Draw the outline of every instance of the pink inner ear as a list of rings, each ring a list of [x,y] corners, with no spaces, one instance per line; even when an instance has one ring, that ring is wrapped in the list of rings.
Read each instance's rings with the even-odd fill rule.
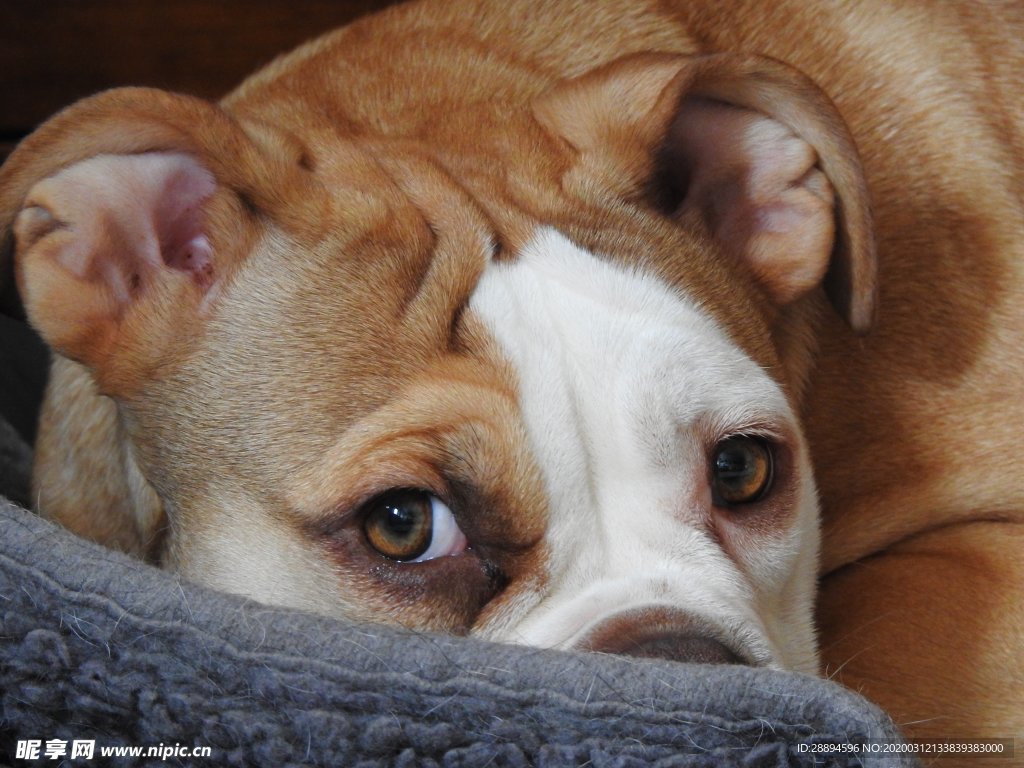
[[[213,272],[212,248],[206,236],[201,233],[181,246],[166,247],[163,251],[164,260],[167,265],[181,271],[193,273],[202,284],[212,280]]]
[[[201,286],[207,287],[212,283],[214,272],[213,251],[208,237],[204,232],[204,218],[202,206],[215,191],[215,183],[211,175],[188,158],[178,155],[173,166],[164,169],[168,174],[164,180],[163,189],[152,198],[153,206],[152,217],[159,241],[162,260],[167,266],[180,271],[192,274]]]
[[[813,148],[776,120],[747,109],[703,99],[690,99],[681,106],[671,129],[666,157],[668,181],[682,192],[678,215],[699,215],[725,250],[746,264],[772,297],[782,305],[806,293],[823,279],[832,251],[834,235],[833,191],[830,183],[816,165],[817,156]]]
[[[183,287],[182,272],[209,298],[216,276],[216,259],[206,227],[205,210],[217,187],[213,176],[189,155],[173,153],[149,153],[137,155],[101,155],[75,164],[37,183],[30,191],[15,223],[16,253],[22,292],[30,318],[50,344],[63,354],[91,365],[101,365],[112,349],[127,312],[142,308],[134,317],[144,317],[148,301]],[[179,307],[182,312],[195,311],[187,305]]]

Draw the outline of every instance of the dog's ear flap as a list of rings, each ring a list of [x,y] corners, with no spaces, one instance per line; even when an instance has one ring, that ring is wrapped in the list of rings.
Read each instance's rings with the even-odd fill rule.
[[[216,282],[219,273],[205,219],[205,209],[218,188],[214,177],[190,155],[175,153],[149,153],[137,155],[101,155],[74,164],[33,185],[14,224],[18,281],[29,319],[53,349],[92,368],[101,377],[109,378],[117,356],[136,331],[152,338],[154,315],[176,306],[199,307]]]
[[[694,57],[646,54],[621,59],[559,86],[536,103],[535,113],[542,124],[566,141],[578,155],[565,183],[592,187],[596,175],[601,187],[626,197],[646,196],[657,208],[681,221],[702,224],[726,252],[748,268],[773,301],[784,306],[823,282],[832,304],[858,334],[870,330],[875,314],[876,276],[875,248],[867,188],[853,140],[832,102],[802,74],[777,61],[757,56],[722,54]]]
[[[0,171],[0,262],[13,256],[18,285],[28,318],[54,350],[89,367],[103,391],[118,395],[146,376],[167,352],[169,344],[184,342],[251,245],[243,222],[279,191],[267,188],[267,178],[285,185],[292,169],[270,168],[278,160],[219,107],[206,101],[150,89],[119,89],[79,102],[46,123],[18,147]]]

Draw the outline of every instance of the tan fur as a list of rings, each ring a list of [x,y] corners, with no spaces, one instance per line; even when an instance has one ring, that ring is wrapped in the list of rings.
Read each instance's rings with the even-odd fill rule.
[[[32,485],[35,490],[34,508],[80,534],[141,557],[156,558],[164,525],[163,512],[160,502],[139,471],[132,453],[131,443],[126,440],[112,400],[98,395],[93,377],[83,366],[57,355],[51,367],[49,383],[41,414],[35,452],[43,459],[35,461]],[[45,457],[60,457],[56,461]]]
[[[148,552],[152,531],[118,530],[116,515],[151,523],[160,517],[150,494],[141,508],[124,502],[136,460],[155,489],[187,520],[204,496],[243,479],[260,499],[293,498],[344,434],[436,366],[487,347],[471,330],[447,325],[475,281],[467,254],[486,246],[478,236],[437,246],[435,232],[487,232],[514,251],[539,220],[561,227],[584,243],[629,260],[634,235],[656,245],[649,266],[670,281],[691,285],[755,360],[774,370],[803,414],[824,507],[821,613],[824,671],[886,707],[913,737],[1024,735],[1024,576],[1021,561],[1024,490],[1016,466],[1024,402],[1024,10],[1006,3],[627,2],[458,0],[400,6],[314,42],[256,74],[218,107],[147,91],[122,91],[74,107],[25,142],[0,173],[0,222],[7,229],[36,181],[101,152],[184,151],[200,157],[223,183],[216,215],[226,253],[224,298],[208,323],[164,326],[157,365],[146,333],[133,337],[131,362],[101,383],[131,414],[117,422],[108,401],[90,392],[79,369],[58,361],[41,428],[36,475],[43,509],[74,529],[138,553]],[[682,235],[654,216],[598,199],[610,182],[639,197],[649,139],[632,129],[601,133],[602,150],[588,167],[584,141],[545,117],[559,88],[572,88],[573,116],[592,99],[566,82],[627,55],[729,52],[772,56],[805,73],[834,102],[859,151],[874,218],[861,202],[849,138],[827,117],[824,130],[800,111],[820,97],[794,80],[782,105],[793,104],[823,162],[842,165],[830,177],[854,222],[843,230],[858,253],[872,232],[878,253],[878,315],[871,309],[872,259],[857,259],[831,272],[827,284],[835,302],[867,336],[856,337],[816,294],[783,307],[711,260],[700,236]],[[532,469],[512,453],[524,509],[537,504]],[[770,113],[774,100],[726,83],[728,97]],[[465,630],[472,596],[443,612],[448,630]],[[270,251],[315,254],[280,271]],[[312,305],[322,307],[295,328],[281,320]],[[656,78],[641,125],[670,81]],[[112,509],[112,518],[81,520],[75,509]],[[457,386],[492,387],[491,375],[468,375]],[[326,348],[332,357],[307,368],[308,350]],[[339,257],[359,249],[368,254],[358,264]],[[399,600],[417,585],[391,584]],[[284,287],[272,295],[260,293],[267,280]],[[237,424],[238,412],[256,413],[252,423]],[[407,308],[412,323],[394,325]]]

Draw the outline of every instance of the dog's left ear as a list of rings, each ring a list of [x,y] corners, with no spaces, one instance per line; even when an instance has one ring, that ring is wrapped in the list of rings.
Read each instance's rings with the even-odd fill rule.
[[[683,222],[701,222],[724,250],[748,268],[770,298],[780,306],[793,302],[823,282],[829,299],[855,332],[864,333],[871,328],[875,313],[876,279],[875,247],[867,188],[853,139],[831,100],[803,74],[780,62],[760,56],[725,54],[694,56],[642,54],[618,60],[555,88],[534,105],[538,121],[570,145],[578,158],[563,182],[584,191],[599,188],[627,198],[646,196],[661,210]]]

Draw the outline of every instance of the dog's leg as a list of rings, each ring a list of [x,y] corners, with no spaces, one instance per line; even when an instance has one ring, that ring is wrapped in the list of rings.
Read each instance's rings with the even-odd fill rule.
[[[155,554],[163,521],[163,511],[159,500],[139,471],[131,454],[130,444],[124,435],[114,401],[100,394],[86,367],[55,354],[41,414],[33,474],[33,504],[40,514],[61,524],[82,536],[148,559]]]
[[[875,556],[839,569],[823,579],[819,607],[824,673],[867,695],[890,713],[908,736],[930,739],[1018,738],[1024,735],[1024,606],[1019,597],[1024,578],[1024,524],[982,521],[944,527],[916,536]],[[979,767],[989,761],[970,758],[964,764]],[[991,764],[1007,766],[1013,763],[1004,758]]]

